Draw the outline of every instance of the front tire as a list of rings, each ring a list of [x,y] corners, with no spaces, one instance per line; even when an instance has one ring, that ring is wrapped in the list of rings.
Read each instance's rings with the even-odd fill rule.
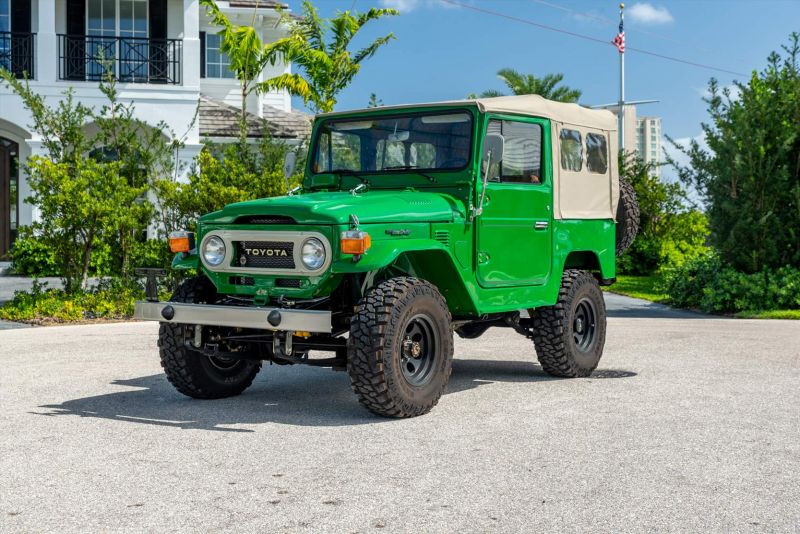
[[[356,314],[352,317],[348,345],[348,371],[353,389],[362,405],[375,414],[388,417],[403,418],[418,416],[427,413],[437,404],[447,385],[452,368],[453,342],[450,314],[444,299],[432,284],[409,276],[386,280],[368,291],[360,302]]]
[[[158,344],[160,349],[161,364],[170,383],[181,393],[190,397],[200,399],[216,399],[238,395],[251,385],[261,366],[261,361],[215,358],[187,348],[185,341],[191,339],[193,326],[171,323],[160,323]],[[204,303],[214,303],[217,293],[212,283],[204,275],[186,279],[178,288],[170,300],[176,302],[199,304]]]
[[[568,378],[589,376],[597,366],[603,353],[606,331],[606,311],[603,295],[595,278],[588,272],[576,270],[565,270],[563,275],[557,303],[552,306],[538,308],[529,311],[533,322],[533,338],[538,359],[544,371],[552,376]]]

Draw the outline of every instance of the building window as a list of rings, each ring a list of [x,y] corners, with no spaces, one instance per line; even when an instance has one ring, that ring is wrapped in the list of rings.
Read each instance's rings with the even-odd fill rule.
[[[541,162],[542,140],[542,126],[538,124],[509,121],[491,120],[487,128],[487,133],[495,133],[500,134],[504,137],[505,143],[503,157],[501,162],[500,177],[500,182],[542,184]]]
[[[4,36],[0,36],[0,67],[11,71],[11,59],[10,55],[11,39]],[[0,0],[0,32],[10,32],[10,0]]]
[[[581,171],[582,167],[582,146],[581,135],[577,130],[562,129],[559,135],[561,148],[560,151],[561,167],[565,170],[577,172]]]
[[[10,0],[0,0],[0,32],[7,32],[11,31],[10,26]]]
[[[149,66],[148,15],[148,0],[87,0],[87,25],[86,34],[91,37],[87,41],[87,51],[92,60],[87,66],[88,74],[96,77],[104,74],[108,66],[111,70],[119,57],[119,71],[117,75],[121,81],[135,81],[139,79],[147,79]],[[117,35],[123,39],[117,40]]]
[[[221,42],[221,36],[216,34],[207,34],[205,39],[206,43],[206,77],[211,78],[235,78],[235,74],[230,68],[230,61],[227,55],[220,50]]]

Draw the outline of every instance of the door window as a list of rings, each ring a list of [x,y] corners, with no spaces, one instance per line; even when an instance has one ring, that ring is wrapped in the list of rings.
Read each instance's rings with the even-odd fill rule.
[[[499,176],[499,182],[515,183],[542,184],[541,156],[542,152],[542,128],[540,124],[502,120],[491,120],[487,128],[487,134],[493,133],[500,134],[504,137],[504,149]]]

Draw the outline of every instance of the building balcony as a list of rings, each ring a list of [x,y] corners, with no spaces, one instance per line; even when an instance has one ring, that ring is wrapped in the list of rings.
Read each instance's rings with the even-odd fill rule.
[[[57,34],[58,79],[69,81],[101,81],[110,72],[116,80],[126,83],[165,84],[181,85],[182,81],[182,63],[183,43],[182,39],[162,39],[138,37],[76,35]]]
[[[28,32],[0,32],[0,67],[11,72],[18,78],[22,78],[26,76],[29,78],[34,78],[34,62],[35,52],[34,48],[35,40],[35,34]]]

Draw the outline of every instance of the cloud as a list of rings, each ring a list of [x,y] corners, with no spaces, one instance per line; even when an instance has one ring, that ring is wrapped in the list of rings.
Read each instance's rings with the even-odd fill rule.
[[[380,0],[383,7],[391,8],[396,9],[402,13],[406,13],[412,11],[420,5],[420,0]]]
[[[451,8],[458,8],[458,6],[444,2],[440,0],[379,0],[382,7],[397,9],[402,14],[410,12],[418,8],[436,7]]]
[[[735,101],[739,99],[741,95],[741,92],[738,86],[734,84],[730,84],[730,85],[719,87],[719,94],[723,95],[726,89],[729,93],[731,101]],[[708,87],[698,88],[698,94],[704,98],[707,99],[711,97],[711,93],[709,92]]]
[[[643,24],[653,24],[653,25],[670,23],[674,21],[673,17],[666,7],[657,7],[645,2],[635,4],[626,10],[626,14],[635,22]]]

